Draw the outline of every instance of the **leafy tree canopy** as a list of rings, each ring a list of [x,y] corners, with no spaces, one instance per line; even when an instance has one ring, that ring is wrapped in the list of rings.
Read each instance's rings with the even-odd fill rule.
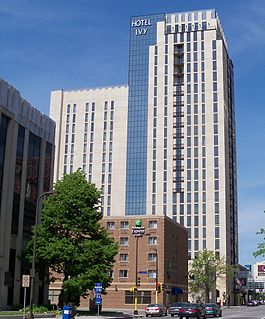
[[[226,258],[217,256],[214,251],[204,250],[200,251],[197,257],[193,259],[189,273],[189,289],[191,294],[199,296],[202,301],[209,302],[209,294],[215,287],[216,283],[216,279],[225,276],[232,276],[234,272],[234,268],[226,263]]]
[[[85,176],[81,170],[72,174],[66,175],[61,180],[56,183],[54,187],[56,194],[48,197],[43,203],[43,207],[40,224],[37,228],[37,243],[36,254],[38,264],[43,264],[49,267],[53,270],[64,275],[63,287],[60,298],[61,302],[60,305],[71,303],[78,305],[80,297],[85,294],[87,289],[93,289],[96,282],[101,282],[104,288],[109,287],[111,280],[109,274],[114,262],[114,258],[118,251],[118,246],[113,239],[109,237],[105,228],[99,223],[102,218],[102,215],[99,209],[99,201],[101,194],[95,187],[87,181]]]
[[[265,256],[265,242],[261,243],[260,242],[257,246],[257,251],[253,253],[253,256],[256,257],[260,256],[263,257]],[[265,234],[265,229],[263,228],[261,228],[259,232],[257,232],[258,235],[262,235],[264,236]],[[263,236],[263,240],[265,240],[265,236],[264,238]]]

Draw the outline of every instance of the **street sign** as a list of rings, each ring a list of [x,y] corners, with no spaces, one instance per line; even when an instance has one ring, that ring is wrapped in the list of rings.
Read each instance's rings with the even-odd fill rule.
[[[142,237],[144,235],[145,231],[145,227],[132,227],[132,233],[134,236],[135,237]]]
[[[149,272],[145,271],[138,271],[138,274],[143,274],[145,275]]]
[[[26,288],[30,287],[30,276],[28,275],[23,275],[22,278],[22,287]]]
[[[101,305],[102,303],[102,297],[101,293],[96,293],[95,298],[95,304],[97,305]]]
[[[102,303],[102,299],[95,299],[95,304],[97,305],[101,305]]]
[[[95,283],[94,290],[96,294],[100,294],[102,291],[102,283]]]

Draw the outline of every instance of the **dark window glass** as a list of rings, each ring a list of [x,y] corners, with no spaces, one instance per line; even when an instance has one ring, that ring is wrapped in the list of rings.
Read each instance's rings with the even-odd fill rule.
[[[29,137],[27,164],[26,188],[25,193],[25,209],[23,229],[23,237],[29,239],[32,235],[31,230],[32,232],[32,227],[35,223],[36,201],[37,201],[38,191],[39,171],[40,153],[41,139],[35,135],[30,132]]]
[[[0,115],[0,208],[1,206],[1,202],[2,186],[3,180],[4,164],[5,154],[6,138],[8,122],[8,119],[2,115]]]
[[[51,178],[51,174],[52,156],[52,144],[46,142],[45,163],[44,178],[44,191],[46,192],[50,190],[51,184],[50,186]]]
[[[13,203],[12,220],[12,224],[11,228],[12,234],[18,234],[19,210],[20,205],[21,187],[22,168],[23,160],[24,141],[25,133],[25,128],[19,125],[17,141],[16,160],[15,177],[14,186]]]

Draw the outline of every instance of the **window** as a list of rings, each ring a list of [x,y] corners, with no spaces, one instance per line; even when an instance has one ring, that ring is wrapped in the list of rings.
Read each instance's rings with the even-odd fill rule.
[[[138,304],[150,304],[151,302],[151,291],[142,291],[141,289],[141,294],[138,299]],[[125,294],[125,304],[134,304],[134,296],[133,292],[127,291],[126,289]]]
[[[127,246],[128,244],[128,237],[120,237],[120,246]]]
[[[119,277],[122,278],[127,278],[128,276],[128,270],[119,270]]]
[[[219,225],[219,215],[215,215],[215,225]],[[216,235],[216,237],[217,237],[217,236]]]
[[[156,229],[157,227],[157,221],[156,220],[153,220],[149,221],[149,228],[151,228]]]
[[[148,253],[148,261],[156,261],[157,257],[157,254],[155,253]]]
[[[126,253],[121,253],[119,257],[121,257],[118,259],[122,262],[127,262],[128,260],[128,254]]]
[[[129,222],[127,221],[121,221],[120,224],[120,228],[123,229],[128,229],[129,227]]]
[[[157,245],[157,237],[149,237],[148,240],[148,244],[151,245]]]
[[[154,278],[155,280],[156,276],[156,270],[148,270],[148,278]]]
[[[107,222],[107,230],[111,230],[115,229],[115,222]]]

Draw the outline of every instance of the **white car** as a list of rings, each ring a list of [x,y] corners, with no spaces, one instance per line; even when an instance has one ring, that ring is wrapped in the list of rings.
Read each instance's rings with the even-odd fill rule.
[[[151,316],[162,316],[162,315],[166,316],[167,314],[167,308],[162,304],[149,304],[145,309],[145,313],[146,317]]]

